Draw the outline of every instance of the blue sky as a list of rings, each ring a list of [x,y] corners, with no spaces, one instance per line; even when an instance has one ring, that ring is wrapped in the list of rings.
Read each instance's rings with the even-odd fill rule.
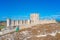
[[[40,15],[41,17],[53,15],[60,15],[60,0],[0,0],[0,20],[6,20],[4,19],[9,18],[14,19],[15,16],[15,19],[19,19],[19,17],[21,17],[27,16],[27,20],[28,19],[30,14],[33,13],[40,13]],[[22,19],[23,19],[24,18],[22,18]]]

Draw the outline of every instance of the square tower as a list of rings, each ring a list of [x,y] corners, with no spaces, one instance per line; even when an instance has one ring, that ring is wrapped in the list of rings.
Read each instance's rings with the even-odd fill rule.
[[[8,17],[7,20],[7,27],[11,26],[11,21]]]
[[[30,19],[32,23],[35,23],[39,21],[39,14],[37,13],[33,13],[30,15]]]

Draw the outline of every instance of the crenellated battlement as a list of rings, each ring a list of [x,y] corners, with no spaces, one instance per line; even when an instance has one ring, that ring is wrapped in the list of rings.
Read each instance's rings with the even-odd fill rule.
[[[30,25],[28,26],[39,24],[45,24],[52,23],[56,23],[56,20],[53,19],[49,20],[45,19],[43,20],[39,19],[39,14],[37,13],[34,13],[30,14],[30,19],[26,20],[15,20],[7,19],[7,27],[10,26],[19,26],[23,25],[21,26],[26,25]]]

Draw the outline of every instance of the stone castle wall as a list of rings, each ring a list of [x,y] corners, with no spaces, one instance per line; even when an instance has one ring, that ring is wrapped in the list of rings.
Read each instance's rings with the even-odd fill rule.
[[[39,19],[39,14],[36,14],[34,13],[30,15],[30,20],[13,20],[7,19],[7,26],[16,26],[25,25],[29,25],[33,24],[31,25],[38,24],[43,24],[52,23],[56,23],[56,20],[51,19],[53,20],[48,20],[44,19],[44,20]]]

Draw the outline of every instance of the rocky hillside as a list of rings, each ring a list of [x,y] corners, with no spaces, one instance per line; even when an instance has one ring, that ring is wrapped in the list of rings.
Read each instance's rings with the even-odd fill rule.
[[[6,37],[6,36],[2,37],[2,40],[8,39],[7,38],[11,38],[10,36],[12,35],[15,35],[13,37],[14,40],[60,40],[60,23],[57,23],[55,24],[55,23],[54,24],[44,24],[44,25],[40,25],[40,24],[36,25],[29,28],[23,29],[17,32],[12,32],[12,33],[9,33],[9,36]],[[10,34],[12,34],[10,35]],[[6,35],[7,35],[7,34]]]

